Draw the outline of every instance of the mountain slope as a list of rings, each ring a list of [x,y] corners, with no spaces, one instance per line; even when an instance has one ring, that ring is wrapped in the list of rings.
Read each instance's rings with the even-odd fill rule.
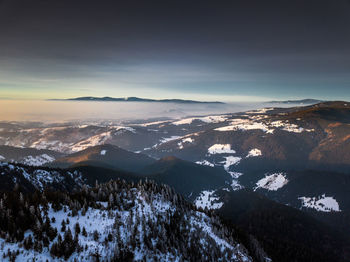
[[[159,160],[153,164],[144,168],[141,172],[149,178],[158,182],[167,184],[174,188],[178,192],[185,196],[189,197],[190,199],[194,199],[201,191],[221,188],[227,185],[232,178],[222,169],[205,166],[200,165],[173,157],[166,157]]]
[[[217,212],[226,219],[240,226],[255,236],[262,245],[265,251],[269,254],[273,261],[340,261],[349,261],[350,239],[346,234],[342,235],[339,231],[334,230],[325,224],[306,214],[293,208],[279,204],[268,199],[251,191],[242,190],[240,191],[230,192],[222,191],[217,193],[225,203]]]
[[[152,164],[155,160],[145,155],[131,152],[112,145],[98,145],[100,146],[91,147],[79,152],[71,154],[65,157],[58,159],[54,162],[49,165],[51,166],[63,168],[89,165],[90,166],[96,166],[123,170],[133,172],[140,170],[146,166]]]
[[[27,195],[17,191],[1,194],[0,198],[1,208],[6,211],[0,213],[0,227],[2,234],[0,235],[1,253],[3,261],[13,261],[17,258],[20,262],[35,259],[42,261],[102,261],[201,261],[253,261],[244,247],[234,235],[234,231],[223,224],[219,218],[196,210],[179,195],[175,193],[168,186],[159,186],[151,182],[141,182],[136,185],[117,180],[91,189],[85,187],[80,191],[73,194],[53,192],[44,192],[43,194]],[[12,214],[16,218],[17,224],[12,218]]]
[[[16,162],[28,165],[39,166],[53,161],[58,158],[65,156],[62,153],[50,150],[43,149],[39,150],[34,148],[25,148],[0,145],[0,161],[9,162]]]

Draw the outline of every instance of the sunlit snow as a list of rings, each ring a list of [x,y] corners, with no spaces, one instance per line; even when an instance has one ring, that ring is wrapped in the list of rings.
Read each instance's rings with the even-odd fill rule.
[[[236,151],[232,149],[230,144],[215,144],[208,148],[208,153],[211,154],[215,154],[236,153]]]
[[[252,149],[249,151],[247,156],[246,156],[247,158],[252,157],[262,156],[262,154],[261,150],[260,150],[256,148]]]
[[[263,178],[259,180],[256,184],[257,186],[253,189],[255,190],[259,188],[268,189],[266,190],[272,191],[276,191],[281,188],[288,183],[288,179],[287,179],[285,174],[283,173],[274,173],[276,174],[267,175]]]

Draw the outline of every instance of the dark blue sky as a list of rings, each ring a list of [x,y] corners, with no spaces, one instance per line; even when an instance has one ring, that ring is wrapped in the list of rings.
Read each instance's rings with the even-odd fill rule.
[[[350,100],[350,2],[345,0],[271,1],[165,1],[88,1],[0,0],[0,98],[60,98],[89,95],[102,96],[139,96],[143,97],[236,100],[312,98]]]

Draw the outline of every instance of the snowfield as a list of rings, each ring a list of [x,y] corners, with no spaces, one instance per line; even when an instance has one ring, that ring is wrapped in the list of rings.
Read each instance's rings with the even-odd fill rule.
[[[266,189],[270,191],[276,191],[281,188],[288,183],[288,179],[287,179],[285,174],[283,173],[274,173],[276,174],[267,175],[256,183],[256,188],[255,186],[254,191],[260,188]]]
[[[226,116],[222,115],[219,115],[215,116],[197,117],[192,118],[188,118],[182,119],[171,123],[174,125],[185,125],[192,124],[192,122],[196,120],[206,123],[218,123],[226,121],[229,118]]]
[[[324,193],[322,196],[314,197],[299,197],[298,199],[302,201],[302,208],[310,208],[323,212],[339,212],[341,211],[338,203],[333,197],[326,197]]]
[[[223,132],[228,131],[238,131],[257,130],[261,130],[268,134],[273,134],[276,129],[277,128],[283,131],[290,132],[298,133],[307,132],[313,132],[315,129],[306,129],[295,124],[288,123],[287,121],[283,121],[279,120],[280,121],[266,122],[258,122],[254,120],[261,120],[268,116],[262,116],[264,117],[258,116],[258,119],[254,116],[249,119],[232,119],[230,125],[214,129],[215,131],[219,131]]]
[[[215,144],[208,148],[208,154],[232,154],[236,153],[236,151],[232,149],[230,144]]]
[[[74,152],[76,152],[84,150],[88,148],[106,143],[107,140],[111,138],[112,134],[111,136],[112,132],[110,131],[106,132],[93,136],[85,140],[79,142],[75,144],[71,147],[71,151]]]
[[[47,163],[53,162],[55,159],[55,158],[51,156],[46,154],[41,154],[43,155],[33,156],[28,156],[24,158],[20,162],[27,165],[35,166],[39,166],[43,165]]]
[[[246,157],[246,158],[255,157],[262,156],[262,154],[261,150],[260,150],[256,148],[253,149],[249,151],[247,156]]]
[[[269,133],[273,133],[273,129],[271,129],[265,124],[261,122],[255,122],[249,119],[232,119],[230,125],[214,129],[215,131],[219,131],[223,132],[228,131],[236,131],[241,130],[239,131],[254,130],[261,130],[264,132]]]
[[[279,121],[275,121],[270,123],[270,125],[273,127],[282,128],[283,131],[298,133],[307,132],[312,132],[315,130],[313,129],[305,129],[295,124],[291,124],[287,122]]]
[[[199,196],[195,199],[194,203],[197,208],[208,209],[218,209],[222,207],[224,203],[220,202],[216,202],[219,200],[219,197],[214,196],[214,190],[210,191],[205,191],[207,190],[203,191],[202,191]]]

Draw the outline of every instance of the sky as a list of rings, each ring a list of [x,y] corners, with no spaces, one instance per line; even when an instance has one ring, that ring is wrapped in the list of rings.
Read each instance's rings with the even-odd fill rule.
[[[350,100],[350,0],[266,1],[262,0],[210,1],[148,1],[30,0],[0,0],[0,99],[37,99],[66,98],[82,96],[106,96],[121,97],[134,96],[152,98],[176,98],[202,100],[241,101],[254,101],[276,99],[316,98],[330,100]]]

